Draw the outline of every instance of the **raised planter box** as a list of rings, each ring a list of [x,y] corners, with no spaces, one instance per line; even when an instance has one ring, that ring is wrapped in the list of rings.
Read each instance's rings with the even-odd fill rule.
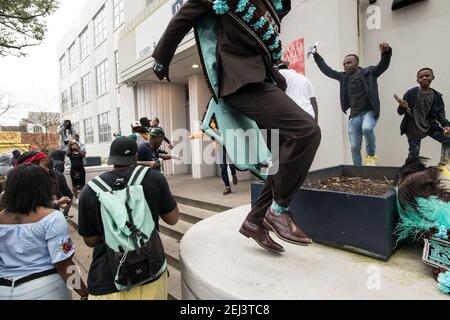
[[[101,157],[86,157],[85,160],[85,167],[90,167],[101,166],[102,164]]]
[[[291,208],[295,215],[294,220],[315,242],[343,249],[386,261],[390,258],[395,249],[396,239],[394,235],[394,230],[399,218],[397,208],[395,191],[393,190],[381,196],[369,196],[330,191],[305,188],[301,188],[292,201]],[[383,167],[338,166],[309,173],[307,180],[312,182],[330,179],[339,176],[394,180],[399,168]],[[253,183],[252,188],[252,204],[256,201],[263,188],[263,183]]]

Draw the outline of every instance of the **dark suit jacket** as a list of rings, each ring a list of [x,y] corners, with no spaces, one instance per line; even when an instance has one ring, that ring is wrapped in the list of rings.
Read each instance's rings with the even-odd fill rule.
[[[263,82],[270,74],[284,91],[286,87],[285,81],[280,73],[267,63],[261,50],[255,40],[245,33],[226,15],[217,16],[210,5],[204,0],[188,0],[179,11],[172,19],[157,46],[152,56],[160,63],[166,66],[170,65],[170,63],[179,44],[189,31],[195,26],[197,21],[205,15],[214,15],[218,20],[218,45],[217,50],[219,85],[219,94],[222,98],[235,92],[247,84]],[[290,1],[283,0],[285,11],[279,15],[281,19],[290,11]]]
[[[443,102],[442,94],[437,91],[433,89],[434,93],[434,98],[432,108],[430,113],[429,118],[432,123],[432,129],[437,131],[442,130],[439,126],[439,124],[443,127],[450,127],[450,122],[446,119],[444,100]],[[419,87],[416,87],[411,89],[405,94],[403,99],[408,102],[408,103],[412,111],[415,109],[417,104],[417,99]],[[405,109],[399,106],[398,109],[398,115],[405,115],[402,121],[401,126],[401,133],[402,135],[406,133],[407,126],[409,121],[415,121],[411,116],[407,114]]]
[[[361,68],[362,73],[364,76],[364,81],[369,99],[373,106],[375,112],[378,116],[380,113],[380,102],[378,85],[377,80],[389,67],[390,65],[392,54],[392,47],[391,49],[381,54],[381,59],[378,65],[365,68]],[[339,72],[328,66],[321,55],[316,52],[314,55],[315,61],[322,72],[327,76],[340,82],[340,91],[341,109],[345,114],[350,109],[348,91],[349,76],[344,72]]]

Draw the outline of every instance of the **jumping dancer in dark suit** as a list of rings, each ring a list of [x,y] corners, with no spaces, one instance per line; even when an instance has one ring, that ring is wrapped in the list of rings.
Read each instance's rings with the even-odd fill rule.
[[[267,179],[265,187],[256,204],[244,222],[240,231],[244,235],[255,240],[259,245],[273,252],[284,252],[284,248],[270,238],[268,231],[272,230],[283,240],[300,245],[309,245],[313,241],[294,223],[289,205],[296,192],[303,183],[313,161],[321,139],[321,132],[315,121],[292,100],[285,94],[286,82],[275,66],[281,61],[281,43],[279,36],[281,19],[290,11],[290,1],[282,0],[188,0],[173,18],[152,55],[155,59],[154,71],[160,80],[166,79],[170,81],[169,66],[179,43],[191,29],[195,28],[198,47],[209,86],[216,101],[222,101],[241,114],[255,121],[261,129],[279,130],[280,151],[279,168],[278,172]],[[215,52],[208,57],[202,51],[202,39],[199,35],[199,28],[213,32],[204,41],[217,37]],[[205,68],[205,61],[209,58],[218,59],[215,70]],[[213,83],[218,83],[218,90],[213,90]],[[211,80],[211,73],[216,76]]]

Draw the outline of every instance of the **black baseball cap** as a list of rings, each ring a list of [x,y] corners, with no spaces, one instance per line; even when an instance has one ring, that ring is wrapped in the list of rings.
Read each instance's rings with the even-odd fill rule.
[[[108,165],[123,166],[132,165],[135,161],[135,156],[138,152],[138,148],[137,143],[133,140],[127,137],[121,137],[114,140],[110,148],[110,152],[108,161]]]

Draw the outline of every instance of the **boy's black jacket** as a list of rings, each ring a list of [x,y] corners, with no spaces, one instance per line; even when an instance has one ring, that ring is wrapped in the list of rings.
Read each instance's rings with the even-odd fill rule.
[[[429,116],[432,122],[432,126],[433,130],[441,130],[439,124],[443,127],[450,127],[450,122],[446,119],[444,100],[443,102],[442,94],[437,91],[433,89],[434,94],[434,98],[432,108]],[[403,98],[409,105],[412,111],[416,106],[419,87],[415,87],[406,92]],[[414,120],[407,114],[405,109],[399,106],[398,109],[398,114],[401,115],[405,115],[405,116],[401,124],[401,133],[402,135],[406,133],[406,129],[409,121]]]

